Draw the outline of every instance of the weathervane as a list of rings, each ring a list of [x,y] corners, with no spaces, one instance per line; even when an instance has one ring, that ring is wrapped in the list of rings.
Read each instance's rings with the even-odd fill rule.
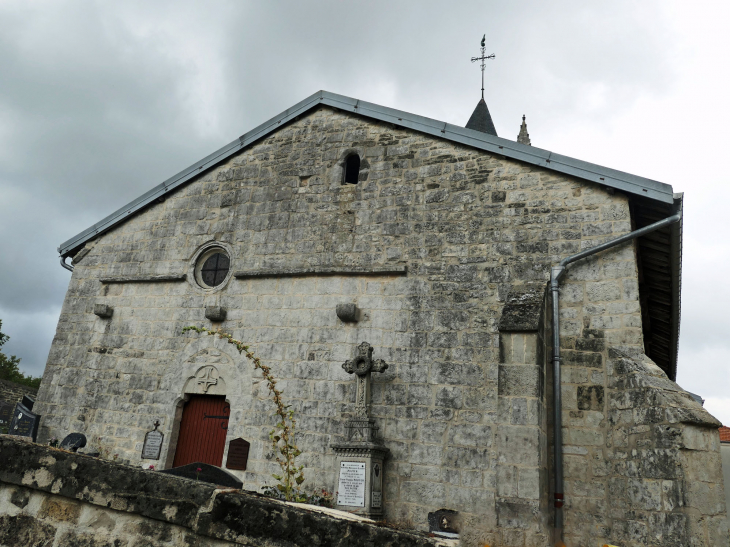
[[[485,55],[486,48],[485,47],[485,41],[486,35],[484,35],[481,42],[481,57],[472,57],[471,62],[481,61],[482,83],[481,91],[482,93],[482,99],[484,99],[484,80],[485,60],[495,58],[495,54]]]

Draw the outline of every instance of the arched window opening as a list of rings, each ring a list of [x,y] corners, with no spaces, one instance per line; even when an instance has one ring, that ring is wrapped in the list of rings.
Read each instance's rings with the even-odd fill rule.
[[[360,168],[360,157],[356,154],[351,154],[345,159],[345,165],[344,184],[357,184]]]

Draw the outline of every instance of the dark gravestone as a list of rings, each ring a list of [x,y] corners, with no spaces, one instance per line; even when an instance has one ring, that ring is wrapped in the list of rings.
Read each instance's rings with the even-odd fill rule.
[[[158,460],[160,457],[161,449],[164,438],[164,434],[155,429],[146,433],[142,453],[142,459]]]
[[[196,480],[226,487],[230,487],[238,489],[242,488],[243,483],[232,474],[218,467],[212,465],[199,462],[195,462],[187,465],[160,471],[162,473],[169,474],[175,476]]]
[[[437,511],[428,513],[429,531],[433,533],[439,533],[447,535],[455,535],[459,533],[460,525],[459,513],[457,511],[446,509],[441,509]]]
[[[86,447],[87,440],[84,434],[78,433],[71,433],[64,438],[60,444],[59,448],[70,451],[75,452],[80,448]]]
[[[12,418],[13,405],[4,401],[0,401],[0,429],[7,428]]]
[[[31,437],[34,443],[36,439],[40,416],[35,414],[28,409],[21,403],[17,403],[13,412],[9,427],[8,434],[13,435]]]
[[[29,395],[24,395],[21,402],[26,409],[32,411],[35,402],[35,398]]]
[[[230,441],[229,446],[226,468],[231,469],[245,471],[247,467],[247,463],[250,447],[250,443],[242,438],[238,438]]]

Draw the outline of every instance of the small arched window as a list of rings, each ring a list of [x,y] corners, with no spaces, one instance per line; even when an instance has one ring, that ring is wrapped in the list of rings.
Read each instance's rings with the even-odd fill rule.
[[[359,175],[360,167],[360,157],[356,154],[352,154],[347,157],[345,161],[344,176],[344,184],[357,184]]]

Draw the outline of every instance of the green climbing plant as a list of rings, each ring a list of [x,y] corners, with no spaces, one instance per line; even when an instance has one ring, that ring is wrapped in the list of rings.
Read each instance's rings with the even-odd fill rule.
[[[183,328],[183,332],[190,331],[218,337],[235,346],[237,350],[253,363],[254,368],[261,371],[276,408],[276,414],[279,420],[274,429],[269,432],[269,437],[278,463],[281,468],[281,474],[272,474],[273,478],[278,481],[277,488],[287,501],[304,502],[308,499],[302,492],[301,486],[304,481],[303,465],[297,465],[296,459],[301,453],[295,442],[296,421],[294,412],[289,405],[285,404],[282,397],[282,391],[277,388],[277,380],[273,375],[270,367],[262,363],[249,346],[238,340],[221,329],[210,329],[203,327],[189,326]]]

